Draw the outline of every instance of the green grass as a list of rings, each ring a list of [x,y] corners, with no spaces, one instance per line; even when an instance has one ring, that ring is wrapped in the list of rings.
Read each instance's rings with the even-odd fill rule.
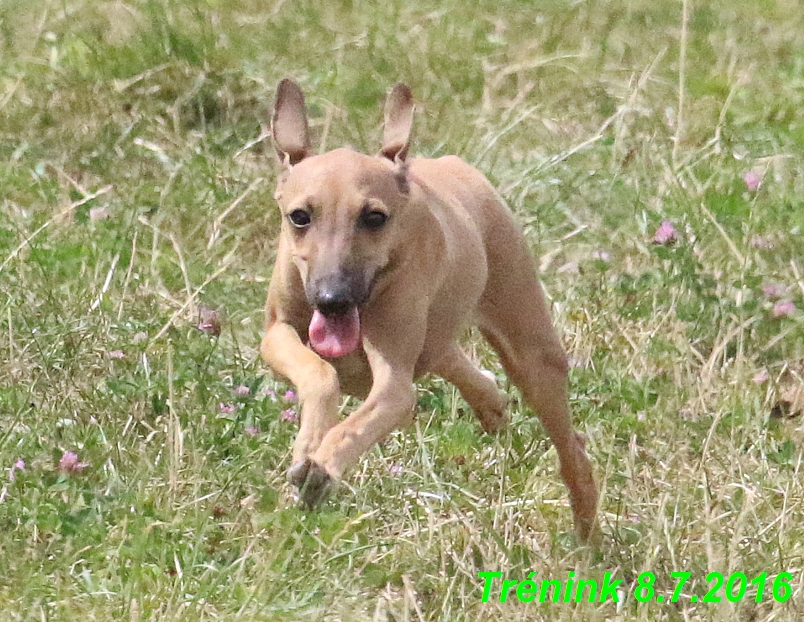
[[[803,418],[770,416],[784,390],[801,384],[804,365],[804,17],[795,1],[691,3],[685,29],[682,2],[641,0],[425,2],[238,2],[152,0],[32,2],[13,0],[0,6],[0,620],[800,620],[804,614]],[[283,418],[285,389],[258,361],[262,307],[279,224],[271,193],[278,170],[272,148],[257,141],[269,118],[275,83],[287,75],[306,88],[313,132],[328,148],[345,144],[373,153],[379,144],[381,108],[386,89],[400,80],[411,84],[418,102],[414,152],[425,155],[457,153],[486,173],[519,216],[540,260],[558,326],[572,360],[572,405],[600,479],[603,540],[598,551],[577,547],[555,455],[538,423],[512,393],[510,428],[497,437],[485,437],[452,386],[436,379],[422,383],[416,425],[368,453],[320,513],[299,511],[284,477],[296,424]],[[500,571],[514,580],[535,569],[540,577],[600,579],[609,571],[624,581],[621,604],[483,603],[479,571]],[[692,603],[689,596],[705,594],[710,572],[792,573],[793,596],[784,604],[750,590],[738,603]],[[638,574],[655,572],[657,591],[670,596],[678,570],[692,573],[678,604],[639,603],[633,596]],[[775,319],[767,284],[783,284],[796,312]],[[220,313],[220,337],[197,329],[201,306]],[[665,218],[679,231],[675,245],[653,245],[651,237]],[[57,468],[65,450],[87,466],[75,474]],[[497,369],[486,346],[470,339],[468,346],[484,365]],[[750,170],[763,178],[754,192],[742,178]]]

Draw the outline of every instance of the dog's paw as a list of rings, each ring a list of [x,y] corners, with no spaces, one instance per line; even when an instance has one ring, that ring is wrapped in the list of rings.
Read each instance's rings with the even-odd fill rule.
[[[585,517],[583,518],[575,517],[575,529],[576,535],[580,543],[595,547],[600,547],[602,543],[603,539],[602,533],[596,517]]]
[[[485,433],[492,434],[499,432],[509,423],[509,418],[504,411],[500,410],[501,411],[491,411],[478,414],[478,418]]]
[[[484,431],[490,434],[497,433],[509,423],[509,418],[506,411],[507,409],[508,399],[506,395],[495,389],[488,391],[482,399],[478,399],[472,406],[477,417]]]
[[[302,505],[308,509],[315,509],[326,499],[333,485],[334,481],[324,468],[317,463],[308,458],[293,465],[288,469],[288,480],[299,489]]]
[[[304,459],[293,464],[287,471],[287,480],[292,484],[298,488],[301,489],[307,477],[311,463],[313,463],[308,459]]]
[[[312,461],[305,482],[300,492],[303,503],[309,509],[314,509],[320,505],[327,497],[332,488],[334,481],[324,468]]]

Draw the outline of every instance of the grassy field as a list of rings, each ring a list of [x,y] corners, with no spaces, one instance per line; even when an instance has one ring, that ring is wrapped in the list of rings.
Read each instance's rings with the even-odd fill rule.
[[[178,0],[0,2],[0,620],[295,620],[357,621],[566,620],[800,620],[804,615],[804,424],[795,397],[804,395],[804,14],[795,0],[686,2],[668,0],[343,2]],[[578,547],[555,455],[537,421],[512,392],[510,428],[497,437],[486,437],[451,385],[435,379],[421,384],[416,424],[367,454],[320,513],[299,511],[284,477],[297,424],[295,395],[258,360],[262,306],[275,251],[279,217],[271,195],[278,168],[271,146],[261,143],[277,81],[289,75],[306,88],[316,145],[378,149],[383,95],[397,81],[409,82],[419,103],[413,152],[423,155],[459,154],[487,174],[519,216],[534,247],[571,362],[572,406],[600,480],[602,541],[598,549]],[[501,571],[505,578],[602,579],[608,572],[621,581],[619,603],[500,602],[499,586],[485,604],[479,572]],[[709,572],[768,576],[763,594],[754,582],[736,602],[703,603]],[[470,334],[466,346],[508,386],[487,347]],[[654,572],[655,597],[639,603],[634,590],[641,572]],[[691,573],[672,604],[676,572]],[[789,588],[771,589],[780,572],[790,572]]]

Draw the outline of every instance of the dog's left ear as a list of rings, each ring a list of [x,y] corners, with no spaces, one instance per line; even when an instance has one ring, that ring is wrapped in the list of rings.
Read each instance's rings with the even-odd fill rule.
[[[283,79],[278,86],[271,125],[271,129],[274,141],[279,157],[287,165],[293,166],[309,155],[310,143],[308,125],[306,116],[304,95],[300,87],[293,81],[289,79]]]
[[[414,103],[410,88],[402,84],[397,84],[390,93],[386,102],[383,140],[381,152],[384,156],[393,162],[402,163],[406,158],[409,147],[413,120]]]

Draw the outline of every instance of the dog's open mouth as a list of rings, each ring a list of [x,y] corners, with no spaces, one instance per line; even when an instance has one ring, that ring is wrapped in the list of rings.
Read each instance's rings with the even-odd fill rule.
[[[334,315],[325,315],[319,310],[315,308],[308,330],[308,336],[311,347],[320,355],[326,358],[335,358],[346,355],[358,348],[361,338],[359,313],[356,307],[352,308],[344,314]]]

